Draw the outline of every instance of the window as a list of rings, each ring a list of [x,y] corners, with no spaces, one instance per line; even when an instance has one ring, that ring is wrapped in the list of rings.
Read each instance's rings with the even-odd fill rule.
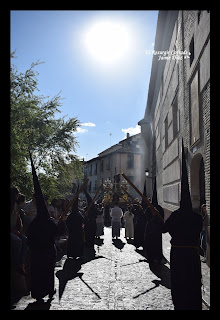
[[[92,191],[96,192],[97,190],[97,180],[95,180],[95,186],[93,188],[94,190]]]
[[[164,122],[165,132],[165,151],[168,145],[168,115],[167,115]]]
[[[196,142],[200,140],[200,119],[199,100],[199,79],[198,70],[197,70],[191,82],[190,87],[190,105],[191,125],[191,145],[195,144]]]
[[[134,154],[128,154],[127,157],[127,167],[128,169],[133,168],[134,168]]]
[[[100,171],[103,171],[104,165],[104,160],[101,160]]]
[[[190,57],[190,67],[194,59],[194,37],[192,37],[189,47]]]
[[[178,101],[177,97],[176,97],[172,106],[173,118],[173,138],[175,138],[179,130],[178,115]]]
[[[110,170],[110,157],[107,158],[106,166],[106,170]]]

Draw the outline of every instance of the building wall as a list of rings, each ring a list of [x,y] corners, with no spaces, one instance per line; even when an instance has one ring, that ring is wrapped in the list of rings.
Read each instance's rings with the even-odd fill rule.
[[[181,141],[183,136],[187,162],[189,181],[194,209],[199,210],[201,199],[201,186],[202,176],[200,168],[202,160],[204,164],[204,170],[205,196],[208,214],[210,214],[210,39],[210,13],[206,11],[179,11],[178,13],[171,11],[159,13],[155,45],[155,50],[169,51],[173,53],[168,59],[158,60],[159,55],[153,56],[151,75],[145,117],[142,121],[141,130],[147,146],[145,150],[152,150],[151,156],[146,152],[145,157],[150,165],[152,175],[157,177],[158,198],[160,205],[164,207],[167,214],[179,207],[180,191],[181,153]],[[152,130],[152,138],[146,135],[147,129],[149,135],[149,122]],[[178,50],[186,53],[182,54],[175,54]]]
[[[88,178],[89,176],[89,180],[90,179],[87,185],[87,190],[91,195],[95,195],[96,190],[99,185],[98,180],[99,163],[99,159],[97,158],[95,158],[87,162],[86,163],[86,169],[85,173]]]
[[[121,141],[117,144],[105,150],[98,155],[100,156],[90,160],[86,163],[87,168],[86,171],[86,175],[90,180],[88,184],[88,188],[91,183],[91,190],[89,187],[88,189],[91,195],[94,196],[99,185],[109,179],[114,183],[114,175],[124,172],[141,191],[143,186],[142,167],[143,162],[142,147],[142,141],[141,136],[142,135],[138,134],[133,136],[127,136],[127,138]],[[137,197],[137,194],[131,186],[130,192],[133,196]]]

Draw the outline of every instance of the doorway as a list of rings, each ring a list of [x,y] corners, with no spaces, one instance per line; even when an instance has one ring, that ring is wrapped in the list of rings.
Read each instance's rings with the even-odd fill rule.
[[[201,205],[205,203],[205,180],[204,161],[202,155],[198,152],[193,158],[191,162],[190,171],[191,191],[191,198],[192,202],[193,210],[197,212],[200,212]]]

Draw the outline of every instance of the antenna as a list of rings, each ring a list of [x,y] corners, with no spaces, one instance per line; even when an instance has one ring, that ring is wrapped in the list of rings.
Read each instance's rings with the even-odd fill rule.
[[[112,133],[110,133],[110,148],[111,146],[111,139]]]

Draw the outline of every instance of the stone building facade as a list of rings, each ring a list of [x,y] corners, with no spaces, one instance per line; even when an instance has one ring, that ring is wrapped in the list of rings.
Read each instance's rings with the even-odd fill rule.
[[[200,211],[201,204],[206,203],[208,213],[210,216],[210,11],[188,10],[184,11],[159,11],[154,50],[146,53],[153,56],[150,82],[149,86],[147,103],[144,118],[140,121],[142,138],[145,142],[144,167],[150,168],[150,176],[157,176],[158,199],[159,203],[165,210],[166,215],[179,207],[180,194],[181,154],[181,142],[183,137],[185,149],[192,202],[194,210]],[[148,190],[152,191],[152,179],[148,179]]]
[[[143,170],[142,166],[144,162],[143,160],[142,145],[143,141],[142,140],[141,134],[138,134],[131,136],[128,133],[126,139],[123,140],[100,153],[98,157],[92,159],[86,162],[86,167],[85,176],[89,178],[90,180],[88,184],[88,190],[92,196],[94,196],[100,184],[105,182],[108,179],[114,182],[114,175],[124,172],[135,185],[139,188],[141,187],[140,183]],[[136,192],[130,187],[130,192],[133,196],[137,196]]]

